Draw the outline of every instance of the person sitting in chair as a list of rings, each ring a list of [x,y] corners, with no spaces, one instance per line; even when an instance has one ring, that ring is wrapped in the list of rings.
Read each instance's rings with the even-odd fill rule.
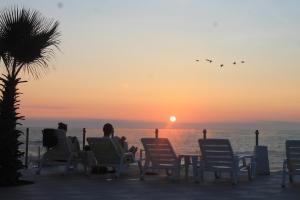
[[[110,123],[106,123],[103,127],[103,131],[104,135],[102,136],[107,137],[114,138],[118,141],[120,145],[126,153],[127,152],[131,152],[135,157],[135,153],[137,152],[137,147],[133,146],[131,146],[128,150],[128,144],[126,140],[126,137],[122,136],[121,138],[117,136],[114,136],[114,128]]]
[[[56,129],[65,130],[63,131],[67,132],[67,124],[60,122],[58,124],[58,128]]]

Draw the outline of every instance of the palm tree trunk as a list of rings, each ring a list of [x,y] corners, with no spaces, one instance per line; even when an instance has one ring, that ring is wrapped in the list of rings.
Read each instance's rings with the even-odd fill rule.
[[[18,121],[24,117],[18,115],[17,111],[18,107],[18,99],[19,94],[18,92],[17,85],[21,81],[14,76],[7,75],[0,78],[3,84],[3,89],[1,90],[2,96],[2,100],[0,106],[0,185],[13,185],[17,183],[21,175],[22,174],[18,171],[24,167],[20,158],[25,154],[19,151],[19,147],[22,143],[17,140],[22,133],[23,132],[16,129]]]

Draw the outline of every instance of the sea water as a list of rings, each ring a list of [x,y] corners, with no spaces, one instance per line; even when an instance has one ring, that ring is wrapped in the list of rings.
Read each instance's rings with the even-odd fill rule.
[[[300,130],[260,130],[259,139],[259,145],[263,145],[268,147],[270,166],[271,171],[276,171],[281,170],[283,160],[285,156],[285,141],[288,139],[296,139],[300,140]],[[198,129],[159,129],[159,137],[164,137],[169,138],[177,154],[199,154],[200,152],[198,140],[203,137],[202,130]],[[231,130],[228,129],[224,130],[207,130],[207,138],[225,138],[229,139],[232,145],[234,152],[238,154],[252,154],[255,146],[255,130]],[[131,128],[129,129],[115,129],[115,136],[125,136],[130,146],[137,146],[140,150],[142,146],[140,139],[144,137],[155,137],[155,129],[137,129]],[[42,147],[42,128],[32,127],[29,130],[29,159],[32,161],[37,158],[39,146],[43,154],[44,149]],[[83,130],[79,128],[70,128],[67,133],[68,136],[77,136],[82,146],[83,139],[82,134]],[[86,129],[86,137],[93,137],[102,136],[102,132],[101,129]],[[20,137],[21,141],[25,142],[25,134]],[[24,152],[25,145],[22,145],[21,148]]]

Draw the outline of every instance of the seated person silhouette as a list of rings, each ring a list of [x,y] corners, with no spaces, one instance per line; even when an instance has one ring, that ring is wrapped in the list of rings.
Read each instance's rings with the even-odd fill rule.
[[[58,124],[58,129],[63,130],[66,132],[67,132],[67,124],[60,122]]]
[[[126,137],[122,136],[121,138],[117,136],[114,136],[114,130],[113,126],[109,123],[106,123],[103,127],[104,138],[105,137],[115,138],[118,141],[120,145],[126,153],[127,152],[131,152],[135,158],[135,154],[137,151],[137,147],[133,146],[131,146],[128,150],[128,144],[126,140]]]

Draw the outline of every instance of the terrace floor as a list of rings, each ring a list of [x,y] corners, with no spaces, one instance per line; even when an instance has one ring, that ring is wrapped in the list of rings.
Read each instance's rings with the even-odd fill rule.
[[[144,181],[139,181],[138,171],[137,167],[133,166],[128,173],[123,175],[117,179],[111,179],[111,174],[85,176],[83,172],[74,171],[62,176],[62,169],[56,168],[43,171],[41,175],[35,175],[35,169],[23,171],[24,179],[33,180],[34,184],[12,187],[0,187],[0,199],[7,200],[28,200],[48,200],[52,199],[59,200],[61,199],[66,200],[70,199],[74,200],[79,199],[111,199],[122,200],[147,199],[155,200],[162,199],[166,200],[203,199],[211,200],[216,199],[228,200],[239,199],[270,199],[274,200],[293,199],[300,199],[300,180],[295,180],[299,183],[292,184],[287,184],[286,188],[281,188],[281,173],[273,173],[269,176],[259,176],[250,182],[245,177],[241,177],[238,185],[232,186],[229,179],[220,179],[215,181],[212,176],[208,174],[204,183],[197,184],[191,178],[187,180],[182,176],[181,180],[173,181],[169,180],[163,173],[159,175],[147,175]]]

